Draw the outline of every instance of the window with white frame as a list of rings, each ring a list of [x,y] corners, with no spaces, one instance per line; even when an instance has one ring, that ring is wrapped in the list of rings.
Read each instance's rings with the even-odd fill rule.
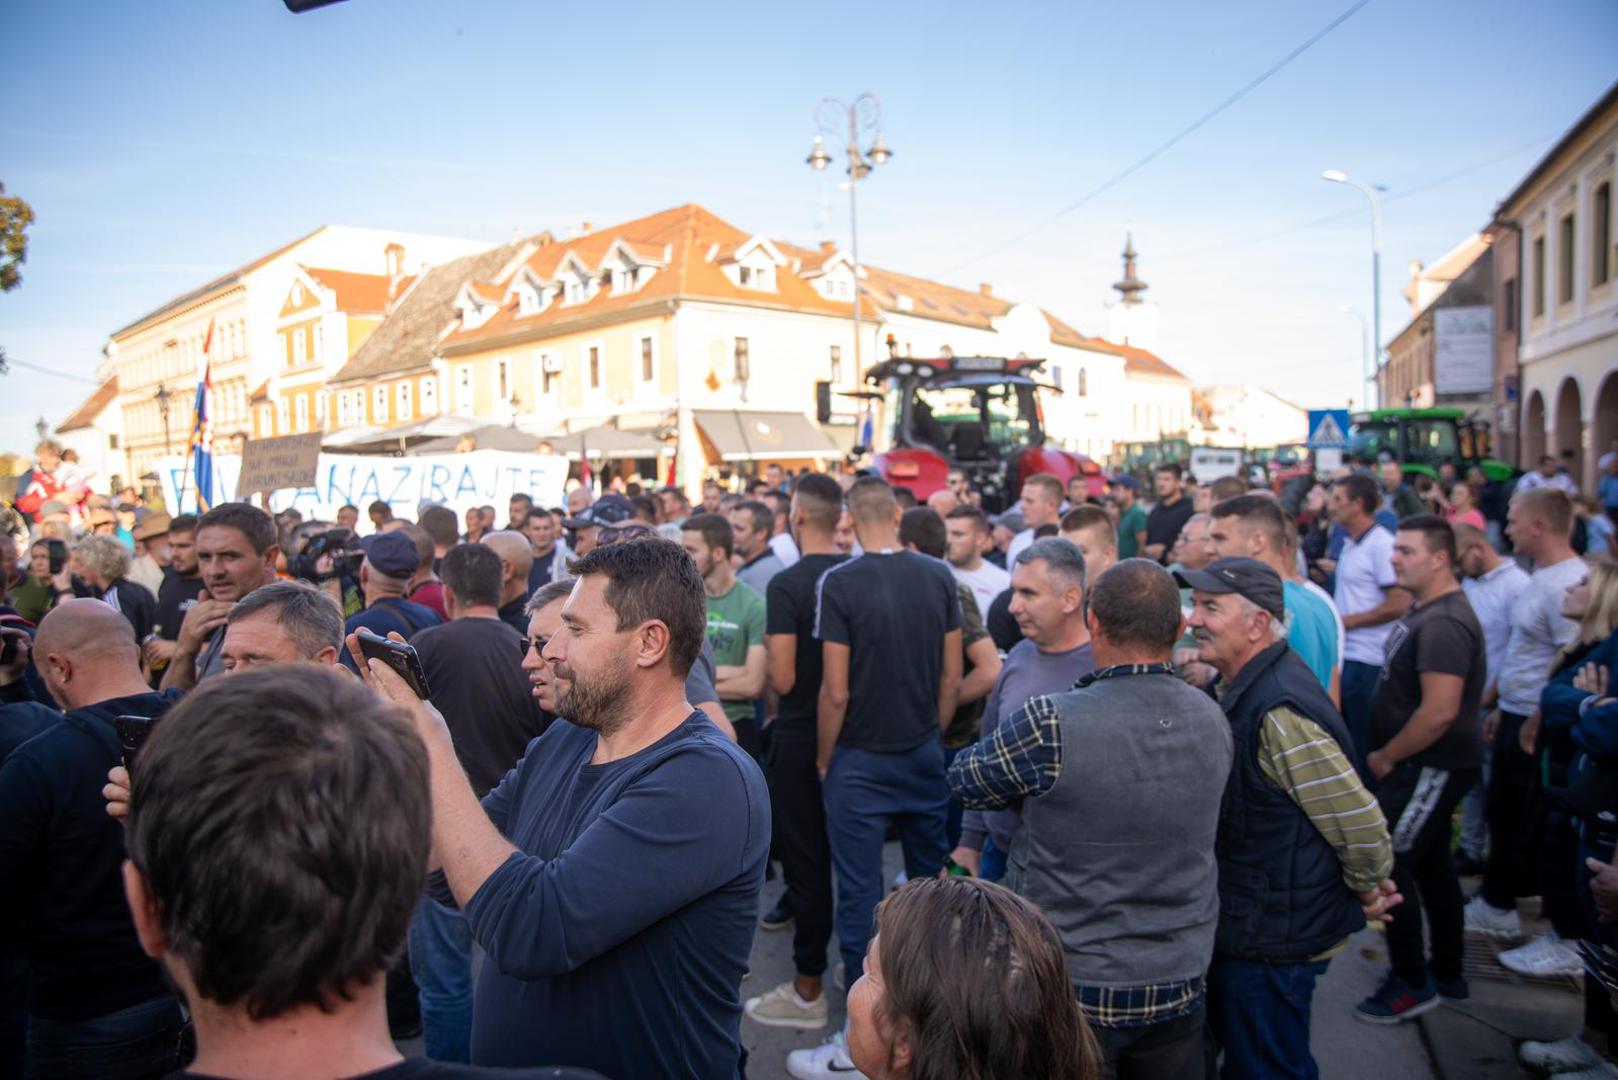
[[[649,383],[655,381],[655,348],[653,336],[644,336],[639,339],[640,377],[642,382]]]
[[[830,379],[834,384],[842,382],[842,353],[840,345],[830,345]]]
[[[396,384],[395,394],[396,416],[399,420],[410,420],[413,414],[412,385],[410,381],[406,380]]]
[[[306,341],[303,327],[296,327],[291,331],[292,345],[292,361],[294,365],[300,365],[306,361]]]
[[[562,383],[563,364],[560,355],[541,352],[537,357],[539,376],[539,391],[541,396],[554,398],[559,400]]]
[[[323,358],[323,325],[317,323],[313,328],[313,338],[312,359],[319,363]]]
[[[387,423],[389,410],[388,391],[386,385],[380,384],[373,388],[372,397],[372,421],[378,423]]]
[[[523,316],[535,314],[540,310],[539,298],[535,289],[530,285],[526,285],[518,290],[518,315]]]
[[[299,393],[294,400],[294,408],[295,432],[306,432],[309,427],[309,395],[305,393]]]
[[[509,360],[504,357],[497,359],[495,369],[497,396],[497,400],[501,402],[509,402],[511,398],[511,390],[509,364]]]
[[[327,418],[328,407],[327,398],[327,392],[323,390],[315,393],[315,417],[317,424],[323,426]]]
[[[438,411],[437,389],[438,385],[438,375],[428,375],[421,380],[420,389],[421,409],[424,416],[436,415]]]
[[[353,417],[350,397],[347,390],[337,392],[336,397],[337,413],[336,420],[339,427],[348,427],[352,422]]]
[[[464,415],[471,415],[474,407],[473,378],[473,372],[470,365],[462,365],[456,369],[455,378],[455,409],[457,413]]]
[[[1077,385],[1077,392],[1078,396],[1087,396],[1087,368],[1081,367],[1078,372]]]
[[[264,436],[268,437],[276,434],[274,422],[274,412],[271,406],[265,405],[260,408],[260,427]]]
[[[574,277],[567,281],[565,289],[566,304],[571,305],[579,303],[585,299],[585,283],[580,277]]]
[[[288,433],[290,430],[288,401],[284,398],[277,400],[275,407],[276,417],[276,430],[278,434]]]
[[[587,364],[588,388],[592,391],[600,391],[602,384],[601,357],[600,345],[592,345],[587,348]]]

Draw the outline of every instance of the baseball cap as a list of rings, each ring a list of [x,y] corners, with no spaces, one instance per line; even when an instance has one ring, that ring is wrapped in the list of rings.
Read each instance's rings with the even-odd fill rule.
[[[402,531],[396,530],[388,533],[376,533],[362,539],[361,546],[369,563],[380,573],[387,577],[407,579],[413,575],[418,566],[418,552],[414,541]]]
[[[1014,533],[1021,533],[1025,527],[1025,522],[1022,514],[1014,510],[1009,510],[991,519],[991,524],[995,526],[1003,526]]]
[[[157,536],[166,535],[169,530],[171,518],[166,512],[158,511],[147,514],[132,530],[134,539],[143,541]]]
[[[1133,491],[1138,491],[1138,483],[1134,477],[1128,474],[1120,473],[1108,479],[1107,483],[1111,486],[1118,486],[1125,487]]]
[[[1213,594],[1237,594],[1246,598],[1278,619],[1285,618],[1284,590],[1281,579],[1275,570],[1261,561],[1246,557],[1224,557],[1213,561],[1202,571],[1185,570],[1175,571],[1175,577],[1182,586]]]
[[[574,529],[615,525],[631,519],[635,514],[635,508],[626,496],[614,493],[603,496],[576,517],[564,519],[564,526]]]

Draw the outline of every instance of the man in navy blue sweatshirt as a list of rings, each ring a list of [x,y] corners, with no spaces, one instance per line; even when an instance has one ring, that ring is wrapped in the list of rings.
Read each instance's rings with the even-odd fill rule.
[[[28,1076],[94,1075],[112,1078],[146,1076],[177,1067],[181,1014],[155,963],[141,951],[123,895],[120,868],[125,856],[123,829],[106,811],[101,788],[122,754],[113,721],[118,716],[159,717],[180,693],[153,693],[142,677],[132,630],[120,613],[98,599],[75,599],[56,607],[41,621],[33,646],[34,661],[52,695],[66,709],[63,719],[11,752],[0,769],[0,900],[0,943],[24,940],[30,956],[27,1048]]]
[[[465,910],[474,938],[488,953],[475,993],[471,1058],[475,1064],[581,1066],[612,1076],[727,1080],[739,1074],[740,983],[750,953],[770,835],[769,799],[759,767],[685,698],[685,678],[706,636],[706,607],[702,577],[681,547],[651,537],[595,548],[574,566],[579,579],[543,652],[561,688],[557,720],[528,749],[516,767],[479,803],[465,777],[443,718],[380,662],[365,673],[390,698],[412,710],[430,756],[434,852],[447,888],[435,892]]]

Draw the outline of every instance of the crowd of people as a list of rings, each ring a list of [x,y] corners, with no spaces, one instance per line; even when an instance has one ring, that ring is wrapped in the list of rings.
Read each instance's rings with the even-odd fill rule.
[[[1574,974],[1618,944],[1618,687],[1618,569],[1612,561],[1618,454],[1608,455],[1593,508],[1550,460],[1511,486],[1372,463],[1278,493],[1231,476],[1201,485],[1175,465],[1109,479],[1104,498],[1048,473],[1026,477],[1013,507],[990,515],[961,471],[924,499],[877,476],[768,470],[739,490],[572,490],[554,509],[514,495],[501,526],[494,507],[419,506],[409,521],[381,501],[323,523],[235,502],[174,518],[121,491],[105,515],[44,442],[0,540],[0,970],[0,1062],[29,1077],[483,1076],[745,1077],[749,1024],[828,1033],[783,1063],[793,1077],[1313,1077],[1311,998],[1317,981],[1367,922],[1384,927],[1390,968],[1353,1011],[1369,1024],[1400,1024],[1469,994],[1461,953],[1466,932],[1520,940],[1519,899],[1539,896],[1552,929],[1498,958],[1523,975]],[[1590,977],[1583,1032],[1520,1048],[1535,1069],[1617,1077],[1612,1003]],[[793,977],[745,993],[757,933],[791,933]],[[420,1030],[425,1053],[405,1060],[394,1042]],[[897,881],[883,851],[895,838],[903,858]]]

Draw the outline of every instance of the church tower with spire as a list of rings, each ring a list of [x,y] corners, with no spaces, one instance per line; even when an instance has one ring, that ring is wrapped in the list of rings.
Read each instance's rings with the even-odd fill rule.
[[[1149,286],[1138,276],[1136,264],[1138,254],[1133,245],[1132,234],[1126,233],[1126,245],[1122,255],[1124,276],[1112,286],[1120,297],[1107,305],[1108,340],[1153,352],[1157,345],[1158,311],[1157,305],[1143,296]]]

